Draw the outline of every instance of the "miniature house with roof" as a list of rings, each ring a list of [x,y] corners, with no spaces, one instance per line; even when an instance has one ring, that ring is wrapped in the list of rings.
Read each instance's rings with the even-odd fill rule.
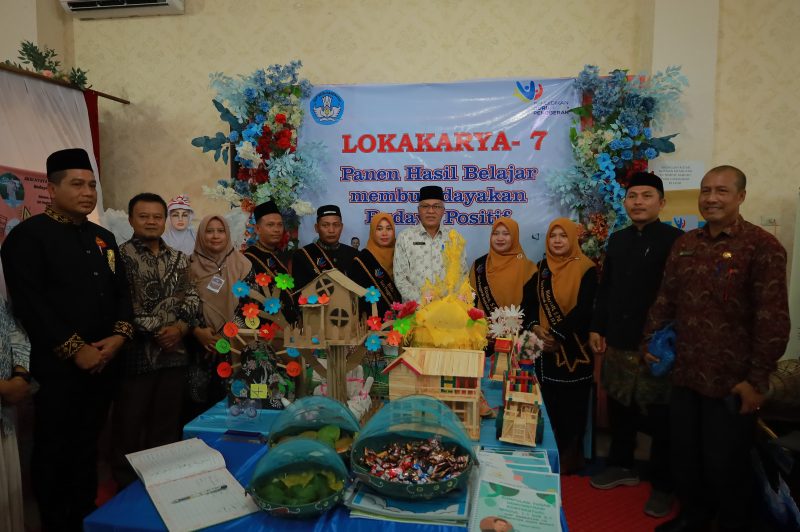
[[[406,396],[418,394],[428,395],[444,402],[462,421],[470,438],[477,440],[480,436],[480,418],[479,414],[480,390],[480,380],[483,374],[484,352],[476,350],[461,350],[426,347],[407,347],[403,353],[388,365],[383,372],[389,375],[389,400],[395,400]]]
[[[367,289],[352,281],[336,268],[323,272],[296,293],[302,314],[302,325],[288,327],[284,333],[284,345],[288,350],[293,349],[301,353],[305,361],[327,380],[329,396],[341,402],[347,402],[346,374],[360,364],[365,352],[363,344],[367,334],[367,327],[359,317],[359,298],[363,297]],[[325,350],[327,358],[327,367],[321,364],[314,354],[318,350]],[[350,346],[358,346],[354,350]]]
[[[491,380],[503,382],[505,373],[509,371],[512,367],[512,361],[511,363],[513,342],[512,338],[495,338],[494,343],[493,353],[490,375]]]
[[[533,373],[522,370],[511,370],[508,374],[504,390],[504,400],[503,423],[499,440],[509,443],[530,446],[535,446],[538,426],[540,422],[540,406],[542,400],[539,386]]]

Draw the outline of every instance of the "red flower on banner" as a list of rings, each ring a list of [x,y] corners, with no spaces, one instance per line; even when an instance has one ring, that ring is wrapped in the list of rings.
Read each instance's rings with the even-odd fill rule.
[[[242,309],[242,313],[245,318],[254,318],[258,316],[259,312],[259,306],[254,303],[249,303],[244,305]]]
[[[474,321],[476,321],[485,317],[485,312],[477,308],[473,307],[468,312],[469,318]]]
[[[382,323],[381,318],[378,316],[372,316],[367,319],[367,325],[368,325],[370,329],[375,331],[380,330]]]
[[[285,124],[287,120],[287,119],[286,115],[282,113],[278,113],[275,117],[275,122],[279,124]]]
[[[255,280],[258,285],[262,287],[268,286],[272,281],[272,278],[268,275],[264,273],[260,273],[255,276]]]

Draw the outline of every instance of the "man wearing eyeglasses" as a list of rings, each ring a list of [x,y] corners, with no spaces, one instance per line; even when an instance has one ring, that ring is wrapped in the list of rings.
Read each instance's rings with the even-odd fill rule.
[[[357,252],[353,247],[339,242],[343,230],[343,226],[340,208],[335,205],[324,205],[317,210],[317,221],[314,227],[319,237],[319,241],[307,245],[300,249],[294,256],[292,268],[296,293],[324,271],[335,268],[344,273],[348,272]]]
[[[444,275],[444,266],[441,253],[449,239],[447,234],[441,230],[441,222],[445,212],[443,189],[438,186],[425,186],[420,189],[419,195],[418,214],[420,225],[406,229],[397,238],[394,257],[394,271],[395,283],[404,301],[413,300],[419,301],[421,297],[420,292],[427,278],[432,282]],[[466,259],[462,250],[461,263],[461,271],[466,273]]]

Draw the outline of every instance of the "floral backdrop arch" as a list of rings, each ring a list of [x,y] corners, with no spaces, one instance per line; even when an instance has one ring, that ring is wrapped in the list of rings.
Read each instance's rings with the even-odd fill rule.
[[[563,206],[582,227],[581,241],[584,252],[597,261],[601,260],[609,234],[629,223],[623,204],[626,184],[634,173],[647,170],[648,161],[675,150],[672,140],[676,134],[655,137],[653,131],[661,127],[667,118],[679,117],[682,112],[680,97],[688,82],[679,67],[670,67],[651,76],[632,76],[625,70],[617,69],[602,77],[597,66],[587,65],[574,81],[583,94],[585,104],[572,110],[576,121],[569,134],[575,163],[570,169],[544,176],[554,200]],[[230,132],[219,131],[213,136],[198,136],[191,143],[226,164],[231,157],[233,170],[229,178],[219,180],[213,187],[204,186],[205,195],[224,200],[250,218],[245,235],[245,244],[255,241],[252,216],[253,206],[270,199],[275,201],[287,221],[288,230],[283,244],[290,249],[297,247],[296,232],[300,217],[314,212],[313,206],[300,198],[321,181],[320,163],[326,155],[326,148],[318,143],[296,143],[304,114],[302,103],[311,93],[312,83],[299,77],[300,61],[294,61],[286,65],[276,65],[234,78],[220,73],[212,73],[210,85],[216,94],[212,102]]]

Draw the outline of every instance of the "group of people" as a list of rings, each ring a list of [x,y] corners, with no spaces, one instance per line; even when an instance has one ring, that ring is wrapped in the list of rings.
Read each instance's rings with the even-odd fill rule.
[[[38,381],[32,474],[45,530],[79,530],[83,518],[95,507],[97,438],[113,401],[114,477],[122,487],[136,478],[123,455],[180,438],[181,416],[192,416],[224,396],[224,388],[214,378],[215,344],[239,304],[231,285],[254,274],[292,273],[296,292],[281,292],[282,312],[289,323],[299,320],[296,295],[322,272],[336,267],[360,285],[377,287],[381,316],[396,302],[420,299],[425,281],[443,273],[442,252],[450,237],[441,225],[446,206],[440,186],[421,187],[418,200],[418,223],[397,235],[391,215],[382,212],[371,219],[368,242],[362,251],[340,242],[343,226],[340,208],[332,204],[319,207],[314,228],[319,238],[288,257],[279,249],[286,229],[279,209],[271,200],[254,208],[256,243],[240,253],[223,215],[208,215],[200,221],[193,246],[176,249],[165,242],[166,218],[187,206],[146,192],[130,199],[128,213],[134,237],[118,247],[111,233],[86,219],[96,204],[95,178],[84,150],[61,150],[46,161],[52,206],[14,228],[1,250],[11,304],[0,307],[0,371],[0,399],[3,405],[0,475],[0,504],[11,501],[0,526],[21,531],[21,500],[13,425],[5,405],[17,402],[30,393],[31,375]],[[593,487],[607,489],[640,482],[632,463],[637,430],[653,435],[650,465],[653,491],[643,511],[657,517],[669,514],[676,494],[682,503],[680,517],[662,526],[664,530],[702,530],[716,516],[720,530],[746,529],[751,510],[748,458],[757,411],[767,391],[768,377],[785,348],[789,336],[785,250],[773,236],[742,219],[738,210],[745,197],[746,176],[733,166],[712,168],[703,178],[698,205],[706,225],[686,234],[658,220],[665,203],[661,178],[645,172],[632,176],[624,202],[632,225],[611,235],[602,270],[580,250],[579,225],[566,218],[554,219],[547,230],[545,256],[536,264],[522,250],[518,223],[501,217],[492,225],[487,252],[468,268],[463,254],[460,262],[476,293],[475,304],[487,312],[512,304],[524,310],[524,326],[542,340],[543,352],[534,365],[566,475],[582,468],[595,364],[602,364],[601,382],[608,392],[612,445],[606,469],[591,478]],[[659,361],[647,350],[647,339],[669,323],[677,333],[676,356],[670,377],[653,377],[647,363]]]

